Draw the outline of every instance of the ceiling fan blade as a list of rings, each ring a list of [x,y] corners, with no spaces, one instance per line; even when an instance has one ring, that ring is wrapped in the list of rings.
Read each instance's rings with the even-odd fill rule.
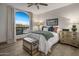
[[[31,5],[26,6],[29,7],[33,5]]]
[[[29,5],[26,7],[29,7],[33,5],[33,3],[26,3]]]
[[[34,5],[38,8],[36,9],[39,9],[39,5],[46,6],[48,6],[48,4],[44,3],[26,3],[29,5],[26,7],[32,7],[30,6]]]
[[[41,5],[48,6],[48,4],[44,3],[38,3]]]

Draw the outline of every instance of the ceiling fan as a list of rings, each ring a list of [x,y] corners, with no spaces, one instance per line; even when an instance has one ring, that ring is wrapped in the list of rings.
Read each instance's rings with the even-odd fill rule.
[[[26,3],[29,5],[26,7],[30,7],[34,5],[38,8],[36,9],[39,9],[39,5],[46,6],[48,6],[48,4],[44,3]]]

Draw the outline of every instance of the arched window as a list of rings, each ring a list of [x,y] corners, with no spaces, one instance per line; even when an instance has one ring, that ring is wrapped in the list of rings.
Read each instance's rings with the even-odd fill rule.
[[[16,34],[18,35],[23,34],[23,31],[29,29],[30,23],[30,18],[28,14],[28,12],[16,12],[15,21],[16,19]]]

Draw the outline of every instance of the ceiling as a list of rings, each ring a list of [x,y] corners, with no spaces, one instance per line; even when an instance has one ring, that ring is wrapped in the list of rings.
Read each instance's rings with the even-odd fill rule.
[[[46,12],[50,12],[49,11],[57,9],[63,7],[70,5],[72,3],[48,3],[47,2],[48,6],[41,6],[40,4],[40,9],[38,10],[36,6],[32,5],[34,6],[28,7],[27,8],[27,3],[9,3],[8,5],[12,6],[12,7],[26,11],[32,12],[34,14],[42,14]]]

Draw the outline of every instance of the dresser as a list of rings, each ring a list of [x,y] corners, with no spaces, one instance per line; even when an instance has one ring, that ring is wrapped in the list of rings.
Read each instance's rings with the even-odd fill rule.
[[[60,37],[60,43],[63,43],[71,45],[79,48],[79,33],[77,32],[64,31],[61,31],[59,35]]]

